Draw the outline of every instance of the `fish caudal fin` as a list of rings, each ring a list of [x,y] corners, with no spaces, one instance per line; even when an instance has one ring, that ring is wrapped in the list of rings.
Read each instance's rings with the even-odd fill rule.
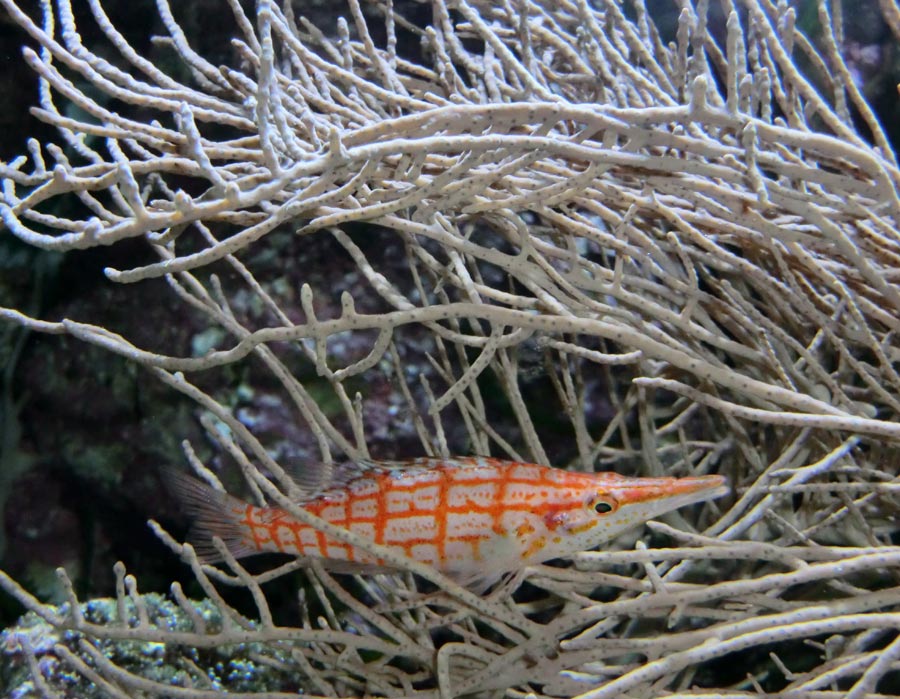
[[[182,505],[184,511],[193,521],[187,537],[195,551],[199,560],[204,563],[214,563],[223,561],[224,557],[213,544],[213,537],[219,537],[230,552],[236,559],[261,552],[253,544],[242,521],[248,505],[242,501],[223,492],[217,491],[205,483],[182,472],[167,468],[164,474],[166,485]]]

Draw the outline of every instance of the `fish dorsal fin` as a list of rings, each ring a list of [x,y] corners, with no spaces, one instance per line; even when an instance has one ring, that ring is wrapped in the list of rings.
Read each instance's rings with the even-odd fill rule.
[[[343,464],[331,462],[309,460],[298,457],[289,457],[279,460],[295,487],[294,501],[301,505],[317,498],[326,492],[340,488],[349,481],[343,473]]]
[[[365,459],[339,462],[321,462],[289,458],[281,461],[300,493],[295,502],[301,505],[331,492],[343,489],[350,483],[369,474],[380,473],[393,469],[388,463]]]
[[[302,460],[298,458],[288,458],[281,461],[287,473],[298,489],[306,495],[314,494],[328,489],[334,478],[335,464],[327,462]]]
[[[475,468],[498,462],[499,461],[490,457],[468,456],[454,456],[449,458],[438,457],[419,457],[403,460],[393,460],[377,461],[367,460],[358,462],[362,468],[369,470],[386,471],[405,471],[426,470],[439,467],[460,469]]]
[[[297,502],[301,504],[320,497],[326,493],[342,489],[352,482],[368,475],[429,470],[436,467],[453,468],[475,468],[495,460],[485,457],[451,457],[446,459],[438,457],[420,457],[406,460],[385,460],[359,459],[335,463],[318,462],[289,458],[282,461],[285,467],[301,494]]]

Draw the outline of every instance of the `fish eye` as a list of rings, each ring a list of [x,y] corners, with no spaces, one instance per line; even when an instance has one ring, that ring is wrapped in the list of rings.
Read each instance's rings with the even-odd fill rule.
[[[602,515],[612,512],[617,508],[617,503],[612,498],[602,497],[595,500],[592,507],[595,513]]]

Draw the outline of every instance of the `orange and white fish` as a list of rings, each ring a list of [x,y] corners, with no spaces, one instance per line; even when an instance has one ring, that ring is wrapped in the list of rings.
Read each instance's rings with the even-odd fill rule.
[[[402,462],[365,462],[331,472],[306,474],[310,482],[320,478],[326,483],[298,504],[318,517],[438,569],[462,581],[494,579],[532,564],[590,549],[647,520],[680,507],[720,496],[728,491],[723,476],[632,478],[613,473],[578,473],[532,464],[481,457],[447,459],[425,458]],[[222,558],[211,545],[212,536],[219,536],[236,558],[262,552],[279,552],[323,559],[345,570],[378,567],[382,562],[360,549],[333,539],[296,519],[279,507],[258,507],[218,491],[184,474],[171,474],[175,490],[196,522],[192,538],[202,559],[211,562]]]

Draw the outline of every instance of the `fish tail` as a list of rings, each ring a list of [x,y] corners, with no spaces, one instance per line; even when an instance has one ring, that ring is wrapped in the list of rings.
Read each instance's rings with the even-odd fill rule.
[[[168,469],[163,473],[167,486],[182,506],[182,511],[193,520],[187,538],[202,563],[214,563],[224,561],[224,556],[213,545],[213,537],[219,537],[233,556],[239,558],[261,552],[255,547],[243,520],[249,505],[237,498],[216,490],[207,484],[180,471]]]

